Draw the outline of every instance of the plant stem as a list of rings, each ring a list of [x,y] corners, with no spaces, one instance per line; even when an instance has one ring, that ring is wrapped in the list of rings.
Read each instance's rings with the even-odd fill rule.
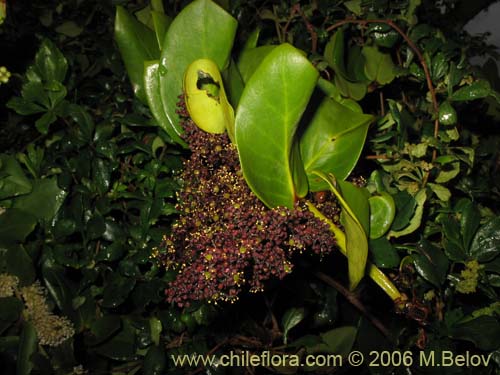
[[[385,327],[381,321],[368,311],[368,310],[356,296],[355,294],[351,292],[340,283],[334,279],[320,271],[314,273],[315,276],[324,282],[338,291],[370,321],[385,337],[391,341],[394,340],[388,329]]]
[[[367,260],[366,269],[366,273],[397,305],[406,300],[406,296],[403,295],[383,272],[371,262]],[[346,237],[344,233],[335,223],[324,215],[310,202],[306,202],[308,208],[315,216],[328,224],[336,240],[340,250],[343,255],[347,256]]]

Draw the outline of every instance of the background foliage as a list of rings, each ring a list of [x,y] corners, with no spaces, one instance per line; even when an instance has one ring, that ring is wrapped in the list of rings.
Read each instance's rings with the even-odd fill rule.
[[[434,2],[402,1],[220,1],[240,22],[235,47],[241,49],[257,26],[261,28],[260,45],[287,41],[306,51],[324,77],[338,76],[336,84],[379,120],[371,127],[355,177],[367,180],[369,189],[390,194],[398,207],[389,237],[370,241],[371,260],[389,273],[411,300],[407,316],[391,314],[392,304],[375,285],[366,280],[354,294],[341,287],[348,284],[345,260],[336,254],[321,261],[311,257],[300,260],[299,269],[282,282],[270,282],[265,293],[245,295],[234,305],[195,304],[182,309],[164,302],[164,289],[175,276],[161,268],[149,257],[176,218],[177,173],[188,151],[176,145],[170,135],[157,126],[147,107],[135,98],[112,33],[116,4],[134,13],[149,4],[139,1],[67,1],[10,2],[6,20],[0,28],[1,62],[13,73],[8,84],[0,86],[1,113],[0,142],[0,291],[0,357],[6,373],[119,373],[245,373],[246,369],[174,368],[168,355],[178,353],[227,353],[230,349],[345,353],[354,348],[364,351],[388,349],[470,351],[493,355],[487,368],[450,368],[448,372],[498,374],[500,361],[498,289],[500,285],[499,156],[498,106],[495,102],[498,78],[491,59],[480,70],[468,66],[467,57],[484,53],[496,56],[480,39],[471,38],[460,30],[467,19],[485,5],[481,2],[442,1],[439,11]],[[356,51],[356,46],[364,46],[367,60],[386,59],[380,70],[367,69],[362,79],[329,58],[333,42],[328,27],[354,15],[362,19],[389,18],[399,22],[424,54],[440,106],[441,124],[440,142],[435,143],[431,101],[425,97],[426,82],[417,60],[402,39],[385,27],[348,25],[344,30],[346,51]],[[75,334],[58,346],[41,345],[56,333],[63,317],[69,318]],[[189,2],[164,1],[167,16],[173,17]],[[364,368],[360,371],[375,373],[407,372],[402,368]],[[255,373],[293,373],[298,369],[282,368],[257,369]],[[41,299],[27,292],[37,283],[45,289]],[[36,316],[54,316],[54,324],[42,327]],[[440,372],[434,368],[411,368],[414,373]],[[412,195],[423,186],[428,186],[421,195]],[[350,66],[348,53],[341,58]],[[333,369],[311,369],[328,373]]]

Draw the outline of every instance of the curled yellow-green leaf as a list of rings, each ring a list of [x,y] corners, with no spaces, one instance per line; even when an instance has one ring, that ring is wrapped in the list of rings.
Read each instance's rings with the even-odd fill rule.
[[[222,80],[217,64],[213,61],[208,59],[198,59],[189,65],[184,76],[184,89],[186,105],[191,118],[198,127],[203,130],[210,133],[223,133],[227,129],[230,139],[234,140],[234,111],[227,99]]]

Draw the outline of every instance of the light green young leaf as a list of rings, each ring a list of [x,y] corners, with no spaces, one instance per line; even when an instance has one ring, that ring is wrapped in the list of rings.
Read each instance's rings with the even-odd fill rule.
[[[166,116],[178,134],[182,133],[177,112],[176,114],[178,96],[182,93],[184,73],[189,65],[194,61],[203,58],[213,60],[221,72],[227,66],[229,59],[238,22],[228,13],[214,2],[210,0],[195,0],[183,9],[172,22],[166,34],[161,54],[159,71],[160,77],[160,92]]]
[[[337,182],[332,175],[328,176],[320,172],[316,172],[317,175],[325,180],[338,200],[342,208],[341,217],[341,222],[344,226],[346,237],[346,254],[348,261],[348,271],[351,290],[355,289],[365,274],[365,270],[368,254],[368,241],[367,237],[368,217],[369,208],[368,207],[368,196],[359,192],[355,192],[354,186],[348,189],[345,182],[343,188],[350,196],[350,203],[357,206],[356,210],[362,218],[365,225],[359,220],[351,206],[344,197],[343,192],[338,189]]]

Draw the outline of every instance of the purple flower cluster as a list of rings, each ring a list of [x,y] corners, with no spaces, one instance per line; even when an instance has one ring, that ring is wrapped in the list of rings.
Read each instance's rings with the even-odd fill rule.
[[[327,225],[315,217],[302,203],[298,202],[293,210],[281,207],[269,209],[250,191],[242,175],[236,149],[225,134],[209,134],[198,129],[187,117],[184,122],[185,138],[192,152],[189,159],[185,160],[181,179],[184,185],[178,195],[178,209],[181,213],[170,234],[165,236],[155,254],[167,268],[178,270],[178,274],[166,291],[167,300],[184,307],[194,300],[223,301],[235,301],[241,290],[245,288],[253,292],[262,291],[265,281],[273,277],[281,279],[291,272],[293,267],[291,259],[294,254],[306,251],[321,255],[329,253],[336,245]]]

